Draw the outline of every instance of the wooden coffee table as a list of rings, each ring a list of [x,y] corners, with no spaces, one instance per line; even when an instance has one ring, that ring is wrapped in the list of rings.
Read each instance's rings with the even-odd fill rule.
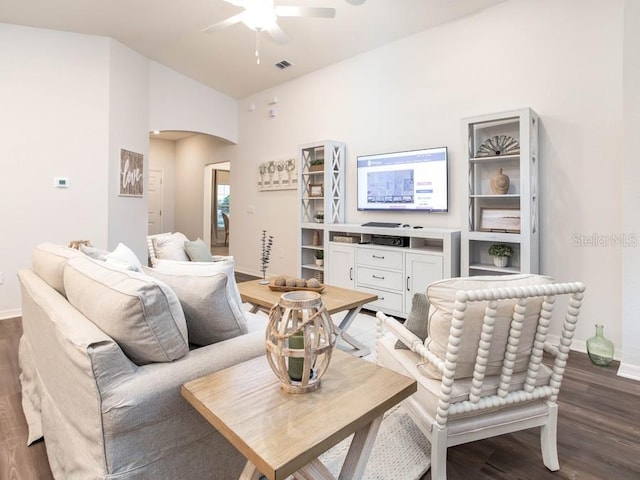
[[[364,305],[378,299],[377,295],[333,286],[325,284],[321,294],[323,303],[330,315],[347,310],[347,314],[336,327],[339,336],[356,349],[355,354],[361,357],[370,354],[370,348],[364,345],[346,332]],[[254,313],[261,309],[267,311],[278,302],[283,292],[273,291],[266,285],[259,284],[260,280],[237,283],[243,301],[252,304],[252,312]]]
[[[362,477],[384,413],[417,390],[415,380],[335,349],[319,390],[304,394],[287,393],[280,386],[280,382],[268,365],[266,357],[259,357],[186,383],[181,390],[183,397],[247,458],[247,463],[240,477],[241,480],[257,480],[261,473],[271,480],[280,480],[292,475],[297,479],[336,479],[317,457],[350,435],[355,434],[341,470],[340,479],[356,480]]]

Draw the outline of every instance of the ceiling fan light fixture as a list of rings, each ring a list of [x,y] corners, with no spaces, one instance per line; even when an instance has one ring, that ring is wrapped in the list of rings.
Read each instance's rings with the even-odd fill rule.
[[[277,18],[272,8],[267,4],[261,5],[246,9],[243,15],[242,22],[249,28],[256,31],[261,31],[266,30],[276,24]]]

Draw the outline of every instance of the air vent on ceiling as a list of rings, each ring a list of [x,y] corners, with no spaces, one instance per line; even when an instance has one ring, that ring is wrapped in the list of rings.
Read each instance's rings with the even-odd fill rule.
[[[287,60],[283,60],[275,64],[276,67],[282,70],[286,68],[291,67],[293,64],[287,61]]]

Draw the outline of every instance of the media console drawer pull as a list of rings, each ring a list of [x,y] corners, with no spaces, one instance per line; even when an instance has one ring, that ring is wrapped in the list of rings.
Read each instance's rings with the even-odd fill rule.
[[[381,280],[384,280],[385,278],[384,276],[380,276],[372,275],[373,278]]]
[[[384,260],[386,258],[383,256],[379,256],[372,254],[372,258],[379,259],[380,259]]]

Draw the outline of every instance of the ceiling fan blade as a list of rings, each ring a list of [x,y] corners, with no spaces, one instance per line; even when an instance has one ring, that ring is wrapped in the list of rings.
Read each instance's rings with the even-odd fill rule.
[[[279,5],[274,7],[274,12],[277,16],[288,17],[312,17],[331,18],[335,17],[336,12],[335,8],[319,7],[310,7],[288,6]]]
[[[273,25],[267,28],[267,31],[275,42],[279,44],[284,44],[288,43],[288,37],[284,32],[277,24],[273,24]]]
[[[222,29],[237,23],[241,22],[245,16],[245,11],[217,23],[209,26],[203,29],[202,32],[207,33],[211,33]]]

